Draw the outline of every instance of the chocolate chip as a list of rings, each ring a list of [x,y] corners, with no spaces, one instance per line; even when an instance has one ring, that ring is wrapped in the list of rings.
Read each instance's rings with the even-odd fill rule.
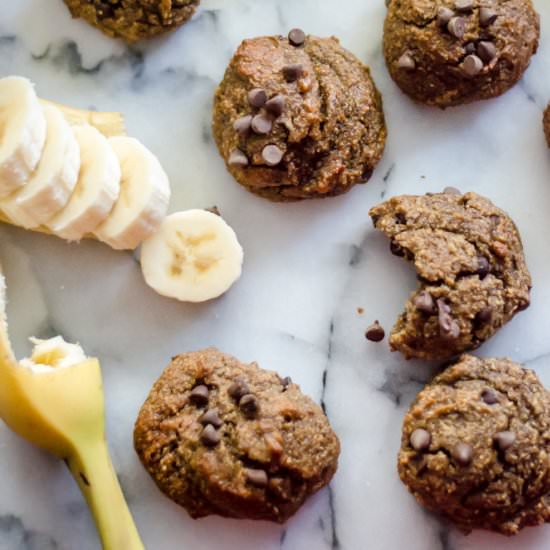
[[[464,60],[461,66],[463,71],[466,76],[470,77],[474,77],[482,71],[483,67],[483,61],[476,55],[471,54],[467,56]]]
[[[456,195],[462,195],[461,191],[460,190],[456,188],[451,186],[448,186],[443,189],[443,193],[445,194]]]
[[[526,301],[522,301],[518,306],[517,311],[519,312],[524,311],[530,307],[530,301],[528,300]]]
[[[393,240],[390,243],[390,250],[392,254],[399,257],[403,257],[405,256],[405,252],[403,248],[398,243]]]
[[[287,376],[288,377],[280,378],[280,382],[283,387],[284,388],[286,389],[291,383],[292,385],[292,380],[291,378]]]
[[[291,64],[283,67],[283,76],[287,82],[294,82],[303,76],[304,71],[302,64]]]
[[[490,8],[486,7],[481,7],[479,11],[479,19],[481,27],[487,27],[493,24],[496,20],[498,16],[494,10]]]
[[[270,166],[274,166],[278,165],[281,161],[283,157],[284,153],[280,148],[275,145],[270,144],[264,147],[262,151],[262,157],[266,164]]]
[[[464,18],[460,17],[453,17],[447,25],[447,29],[450,34],[456,38],[461,39],[464,37],[466,27]]]
[[[251,126],[252,119],[252,115],[247,115],[234,120],[233,127],[235,131],[242,135],[246,135],[249,131]]]
[[[228,160],[228,164],[234,166],[247,166],[249,163],[248,159],[244,153],[238,149],[234,149],[230,154]]]
[[[416,63],[413,57],[408,53],[403,53],[397,62],[397,68],[402,70],[413,71],[416,67]]]
[[[501,451],[505,451],[511,447],[515,443],[516,439],[515,433],[508,431],[503,431],[498,433],[494,437],[494,441],[497,447]]]
[[[472,11],[474,6],[474,1],[472,0],[455,0],[455,9],[460,12],[467,13]]]
[[[290,31],[288,35],[288,39],[291,44],[296,47],[303,45],[306,39],[306,35],[304,31],[298,28],[295,28]]]
[[[245,471],[247,482],[257,487],[262,488],[266,487],[268,483],[268,478],[267,473],[263,470],[246,468]]]
[[[228,390],[229,395],[234,399],[238,401],[243,396],[250,393],[249,387],[242,376],[239,376],[234,379]]]
[[[270,133],[272,129],[273,123],[270,117],[269,117],[264,114],[259,114],[254,116],[251,123],[251,128],[256,134],[265,135]]]
[[[382,341],[385,336],[385,332],[382,326],[380,325],[377,319],[367,330],[365,334],[367,340],[378,343]]]
[[[414,302],[415,308],[423,313],[430,314],[434,314],[436,311],[435,301],[430,293],[426,291],[423,291],[415,297]]]
[[[220,417],[217,409],[209,409],[199,418],[199,422],[204,425],[211,425],[216,428],[220,428],[223,424],[223,422]]]
[[[431,442],[431,434],[427,430],[423,429],[417,429],[412,432],[409,441],[413,449],[419,452],[424,452],[428,450],[430,446]]]
[[[477,54],[485,63],[489,63],[496,57],[497,53],[496,47],[493,42],[487,41],[480,41],[477,46]]]
[[[487,388],[482,391],[481,396],[482,400],[488,405],[493,405],[497,403],[498,403],[498,397],[495,391],[489,388]]]
[[[279,117],[283,112],[285,105],[285,98],[283,95],[279,94],[268,100],[264,106],[267,111],[276,117]]]
[[[256,88],[248,91],[248,100],[251,106],[255,108],[260,108],[266,103],[267,99],[267,95],[266,91],[260,88]]]
[[[471,54],[475,54],[476,52],[476,47],[475,43],[471,42],[467,44],[466,45],[464,49],[465,49],[466,54],[470,55]]]
[[[478,266],[477,273],[479,276],[482,281],[491,271],[491,266],[489,260],[484,256],[479,255],[477,259],[478,261]]]
[[[441,7],[438,11],[437,16],[437,20],[438,24],[442,27],[445,27],[453,17],[455,15],[453,10],[450,9],[446,7]]]
[[[475,322],[477,326],[485,326],[491,323],[493,316],[493,308],[489,306],[482,309],[477,313],[475,318]]]
[[[452,457],[456,460],[459,465],[463,466],[467,466],[471,464],[473,457],[473,449],[471,445],[461,442],[460,441],[453,449],[451,453]]]
[[[457,339],[460,335],[460,327],[455,319],[451,315],[451,307],[441,299],[437,299],[437,304],[439,312],[438,318],[441,336],[450,339]]]
[[[207,404],[209,399],[209,391],[206,385],[199,385],[194,388],[191,392],[190,396],[190,400],[194,405],[199,406],[203,406]]]
[[[257,398],[251,394],[247,394],[242,397],[239,402],[239,407],[242,413],[248,418],[255,418],[258,412],[259,408],[259,404]]]
[[[221,434],[215,429],[213,425],[209,424],[204,427],[200,436],[201,442],[206,446],[213,447],[219,444],[221,440]]]

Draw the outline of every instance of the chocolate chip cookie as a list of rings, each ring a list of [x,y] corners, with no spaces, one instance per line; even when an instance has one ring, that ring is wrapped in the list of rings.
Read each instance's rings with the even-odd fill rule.
[[[531,278],[525,262],[522,244],[518,230],[507,214],[493,205],[489,200],[474,193],[461,194],[458,190],[449,188],[443,193],[414,196],[397,196],[369,211],[374,225],[391,239],[390,249],[394,255],[402,257],[414,263],[420,284],[408,301],[390,336],[390,347],[406,356],[431,360],[446,360],[465,351],[475,349],[492,336],[517,313],[527,308],[530,303]]]
[[[195,12],[200,0],[170,0],[166,1],[150,0],[64,0],[74,18],[80,17],[109,36],[114,37],[119,37],[130,43],[149,38],[169,32],[186,22]]]
[[[214,348],[175,357],[154,386],[137,419],[134,436],[135,448],[142,462],[161,490],[170,498],[185,508],[194,519],[213,514],[227,517],[269,520],[283,522],[293,515],[310,495],[329,483],[336,470],[340,448],[338,440],[321,408],[303,394],[291,380],[261,369],[254,363],[246,365]]]
[[[543,121],[543,126],[544,132],[548,146],[550,147],[550,102],[544,112]]]
[[[354,184],[367,182],[384,151],[386,132],[381,97],[366,66],[341,46],[336,38],[320,38],[309,36],[299,29],[293,29],[287,37],[269,36],[245,40],[235,54],[215,95],[213,121],[213,133],[220,152],[229,170],[238,182],[251,192],[274,201],[292,201],[333,196],[348,192]]]
[[[522,76],[529,65],[531,56],[537,52],[540,30],[539,17],[529,0],[390,0],[384,30],[384,53],[390,74],[402,91],[416,101],[444,108],[498,96],[510,89]]]
[[[478,528],[491,530],[513,536],[524,527],[550,522],[550,395],[543,387],[534,373],[506,359],[482,359],[464,355],[457,364],[448,368],[419,394],[405,417],[398,466],[401,479],[422,505],[446,518],[466,532]]]

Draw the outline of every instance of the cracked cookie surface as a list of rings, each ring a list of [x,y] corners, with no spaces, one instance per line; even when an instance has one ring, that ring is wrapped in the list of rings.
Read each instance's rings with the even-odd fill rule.
[[[194,519],[213,514],[229,517],[268,520],[282,522],[292,516],[309,496],[329,483],[336,470],[340,448],[338,440],[321,408],[301,392],[298,386],[272,372],[260,369],[255,363],[245,364],[213,348],[176,356],[154,386],[137,419],[134,435],[135,448],[143,464],[161,490],[170,498],[185,508]]]
[[[448,368],[421,391],[407,413],[403,425],[402,444],[398,459],[398,469],[402,481],[421,504],[451,521],[466,532],[479,528],[514,535],[524,527],[550,522],[550,395],[543,387],[534,373],[506,359],[482,359],[471,356],[462,356],[458,363]]]
[[[384,30],[384,53],[390,74],[402,91],[416,101],[444,108],[498,96],[505,92],[519,80],[529,65],[531,56],[537,52],[540,30],[539,17],[529,0],[390,0]]]
[[[494,206],[489,200],[474,193],[461,194],[455,190],[442,193],[418,196],[397,196],[372,209],[370,215],[376,228],[391,239],[391,250],[395,255],[404,257],[414,264],[420,284],[408,301],[390,336],[390,346],[407,357],[431,360],[446,360],[465,351],[475,349],[492,336],[518,312],[528,308],[530,301],[531,278],[525,262],[520,235],[515,225],[506,213]]]
[[[369,69],[335,39],[307,36],[297,28],[287,36],[266,36],[243,41],[235,54],[215,95],[213,119],[213,133],[219,150],[234,178],[249,191],[274,201],[292,201],[333,196],[348,192],[355,184],[367,182],[382,155],[386,139],[386,131],[381,97],[371,77]]]

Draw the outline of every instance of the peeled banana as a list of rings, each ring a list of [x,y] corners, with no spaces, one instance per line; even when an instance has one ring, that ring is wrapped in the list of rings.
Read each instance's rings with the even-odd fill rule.
[[[109,456],[105,436],[103,391],[99,361],[87,358],[80,346],[68,344],[60,337],[46,341],[34,340],[35,347],[31,357],[20,362],[16,360],[9,341],[5,311],[6,288],[4,278],[0,269],[0,392],[0,418],[15,432],[32,443],[65,461],[82,492],[94,517],[104,550],[143,550],[144,548],[124,498]]]

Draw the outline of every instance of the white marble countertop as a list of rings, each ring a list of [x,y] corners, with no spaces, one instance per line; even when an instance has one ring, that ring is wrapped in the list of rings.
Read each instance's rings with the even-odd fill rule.
[[[423,193],[450,185],[484,194],[510,213],[521,229],[534,284],[532,308],[519,316],[478,352],[485,355],[508,356],[535,369],[550,387],[550,157],[541,130],[542,108],[550,98],[550,7],[548,0],[535,0],[543,25],[541,47],[523,81],[501,99],[442,112],[413,105],[389,79],[380,51],[384,13],[384,0],[205,0],[193,21],[167,38],[131,49],[70,18],[61,0],[0,0],[0,75],[21,74],[34,80],[41,96],[79,107],[124,111],[129,131],[158,153],[174,186],[171,210],[217,205],[239,235],[246,252],[244,277],[223,299],[200,306],[184,305],[161,298],[145,286],[132,254],[117,253],[94,241],[75,245],[1,225],[0,256],[8,275],[10,330],[19,355],[28,352],[26,337],[62,334],[101,358],[106,392],[109,438],[116,467],[147,548],[153,550],[303,550],[454,550],[503,549],[539,550],[550,547],[550,526],[528,529],[514,539],[482,533],[465,537],[422,511],[395,474],[403,413],[431,371],[364,340],[364,328],[377,317],[389,329],[415,283],[411,268],[388,253],[386,239],[374,231],[366,212],[382,198],[406,192]],[[148,391],[173,354],[211,345],[290,376],[324,406],[342,441],[341,466],[330,488],[319,493],[285,526],[208,518],[197,522],[159,493],[132,450],[133,421]],[[386,153],[371,182],[339,198],[288,205],[273,204],[248,194],[229,177],[216,150],[209,129],[212,94],[234,49],[243,37],[285,32],[296,25],[314,34],[339,36],[345,46],[370,65],[384,97],[390,136]],[[63,465],[31,447],[0,426],[0,550],[90,550],[100,548],[93,525],[77,488]]]

